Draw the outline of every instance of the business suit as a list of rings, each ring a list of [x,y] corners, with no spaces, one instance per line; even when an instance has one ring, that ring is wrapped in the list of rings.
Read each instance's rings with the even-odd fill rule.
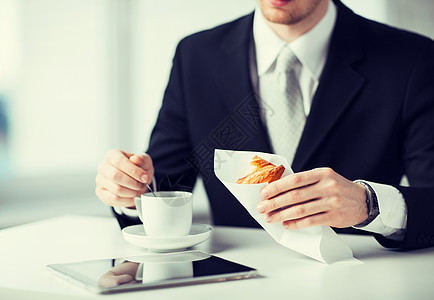
[[[331,40],[328,56],[292,166],[295,172],[328,166],[348,179],[363,179],[396,186],[404,196],[408,209],[408,226],[404,241],[396,242],[375,236],[384,246],[414,248],[429,246],[434,244],[434,181],[434,85],[429,82],[434,76],[434,46],[431,40],[368,21],[356,15],[337,1],[338,12],[336,24]],[[260,118],[259,107],[253,91],[250,75],[249,50],[252,37],[252,14],[210,30],[195,34],[180,41],[174,58],[173,67],[159,116],[152,135],[148,152],[153,159],[159,189],[191,189],[197,175],[203,176],[215,224],[224,225],[257,227],[258,225],[212,173],[214,148],[272,152],[267,132]],[[397,187],[403,174],[407,175],[412,188]]]

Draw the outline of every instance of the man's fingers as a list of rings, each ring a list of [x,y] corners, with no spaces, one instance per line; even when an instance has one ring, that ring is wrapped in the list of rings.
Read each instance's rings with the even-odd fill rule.
[[[332,176],[335,174],[333,170],[329,168],[317,168],[312,170],[291,174],[271,183],[265,187],[261,190],[261,195],[263,199],[267,199],[275,196],[287,191],[301,187],[314,184],[319,181],[323,178],[328,176]]]
[[[134,189],[129,188],[114,182],[110,180],[104,176],[100,174],[98,174],[96,178],[97,187],[98,186],[102,187],[107,190],[118,196],[123,197],[129,198],[139,196],[145,192],[147,187],[140,183],[136,184],[141,185],[138,189],[134,188]],[[130,180],[132,180],[131,177]],[[123,175],[126,176],[128,175]]]
[[[130,198],[122,197],[118,196],[107,190],[103,188],[96,188],[95,192],[98,197],[107,205],[112,206],[120,206],[131,207],[135,205],[134,202],[134,198]]]
[[[140,167],[134,164],[123,152],[117,151],[113,151],[107,157],[109,163],[119,170],[136,180],[140,182],[146,183],[150,181],[150,176]]]
[[[311,201],[296,205],[283,209],[272,212],[267,214],[265,218],[267,222],[271,223],[274,222],[281,222],[289,220],[295,220],[300,219],[320,213],[324,212],[324,205],[319,199]]]
[[[151,180],[154,171],[152,164],[152,160],[150,156],[146,154],[135,154],[124,152],[120,150],[109,150],[106,154],[104,161],[99,164],[98,169],[98,173],[95,180],[96,184],[95,192],[102,202],[108,205],[117,206],[134,206],[134,197],[141,195],[147,190],[147,183]]]
[[[319,174],[314,170],[307,171],[291,174],[269,184],[261,191],[261,195],[264,199],[268,199],[287,191],[290,190],[308,185],[310,185],[319,181]]]
[[[318,214],[299,219],[286,221],[283,222],[283,227],[287,229],[298,229],[305,228],[313,226],[320,226],[325,225],[330,223],[330,219],[329,218],[328,213],[320,213]]]
[[[110,164],[104,164],[100,167],[100,171],[97,177],[98,180],[97,185],[99,183],[105,185],[106,181],[103,182],[102,178],[104,177],[116,184],[120,185],[127,188],[138,191],[144,189],[146,185],[136,180],[129,176]]]
[[[258,203],[257,210],[260,213],[266,213],[290,206],[319,198],[322,194],[321,186],[317,184],[313,184],[297,188],[296,188],[280,194],[276,196],[262,201]]]
[[[131,162],[148,172],[152,170],[153,168],[152,160],[151,159],[149,155],[145,153],[141,153],[143,154],[135,154],[130,156],[129,158]]]

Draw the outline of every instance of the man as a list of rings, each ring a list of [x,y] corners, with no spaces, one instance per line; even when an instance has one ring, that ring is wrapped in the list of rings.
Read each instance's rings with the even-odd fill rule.
[[[258,227],[258,225],[213,174],[213,153],[216,148],[279,153],[287,157],[296,173],[268,185],[262,192],[263,201],[258,204],[258,210],[268,222],[279,222],[289,230],[318,225],[334,226],[338,232],[372,232],[379,242],[386,247],[419,248],[434,245],[434,156],[434,86],[431,81],[434,76],[434,44],[432,40],[367,20],[356,15],[337,0],[259,0],[259,8],[254,13],[219,27],[190,36],[181,41],[176,51],[171,74],[157,122],[152,134],[147,154],[133,154],[111,149],[100,166],[96,181],[96,194],[104,203],[116,207],[116,215],[122,227],[138,222],[133,216],[133,198],[146,191],[146,184],[154,178],[160,190],[191,189],[198,174],[203,178],[215,225],[222,225]],[[407,176],[410,187],[398,186],[403,175]]]

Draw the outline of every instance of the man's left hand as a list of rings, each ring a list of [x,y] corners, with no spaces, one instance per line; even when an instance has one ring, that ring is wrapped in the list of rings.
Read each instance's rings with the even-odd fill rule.
[[[368,217],[367,212],[365,188],[361,185],[348,180],[329,168],[318,168],[313,170],[292,174],[287,176],[269,184],[261,191],[262,201],[258,203],[257,209],[269,223],[276,222],[281,222],[285,228],[295,229],[321,225],[337,227],[340,228],[352,226],[363,222]]]

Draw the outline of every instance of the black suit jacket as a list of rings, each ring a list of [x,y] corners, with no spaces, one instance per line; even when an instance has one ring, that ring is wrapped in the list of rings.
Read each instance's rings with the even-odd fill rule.
[[[402,192],[408,207],[408,228],[403,242],[395,242],[376,236],[383,245],[392,247],[415,248],[434,245],[434,46],[432,40],[361,18],[338,2],[337,22],[331,40],[328,56],[292,166],[295,172],[327,166],[349,179],[363,179],[395,186]],[[213,173],[213,154],[215,148],[272,152],[266,130],[261,121],[256,97],[253,91],[250,75],[249,50],[252,37],[252,13],[232,22],[185,38],[178,44],[169,81],[156,125],[153,131],[148,152],[153,159],[159,190],[192,189],[197,175],[202,176],[209,199],[214,223],[220,225],[257,227],[258,225]],[[397,185],[404,174],[408,177],[411,187],[405,188]]]

